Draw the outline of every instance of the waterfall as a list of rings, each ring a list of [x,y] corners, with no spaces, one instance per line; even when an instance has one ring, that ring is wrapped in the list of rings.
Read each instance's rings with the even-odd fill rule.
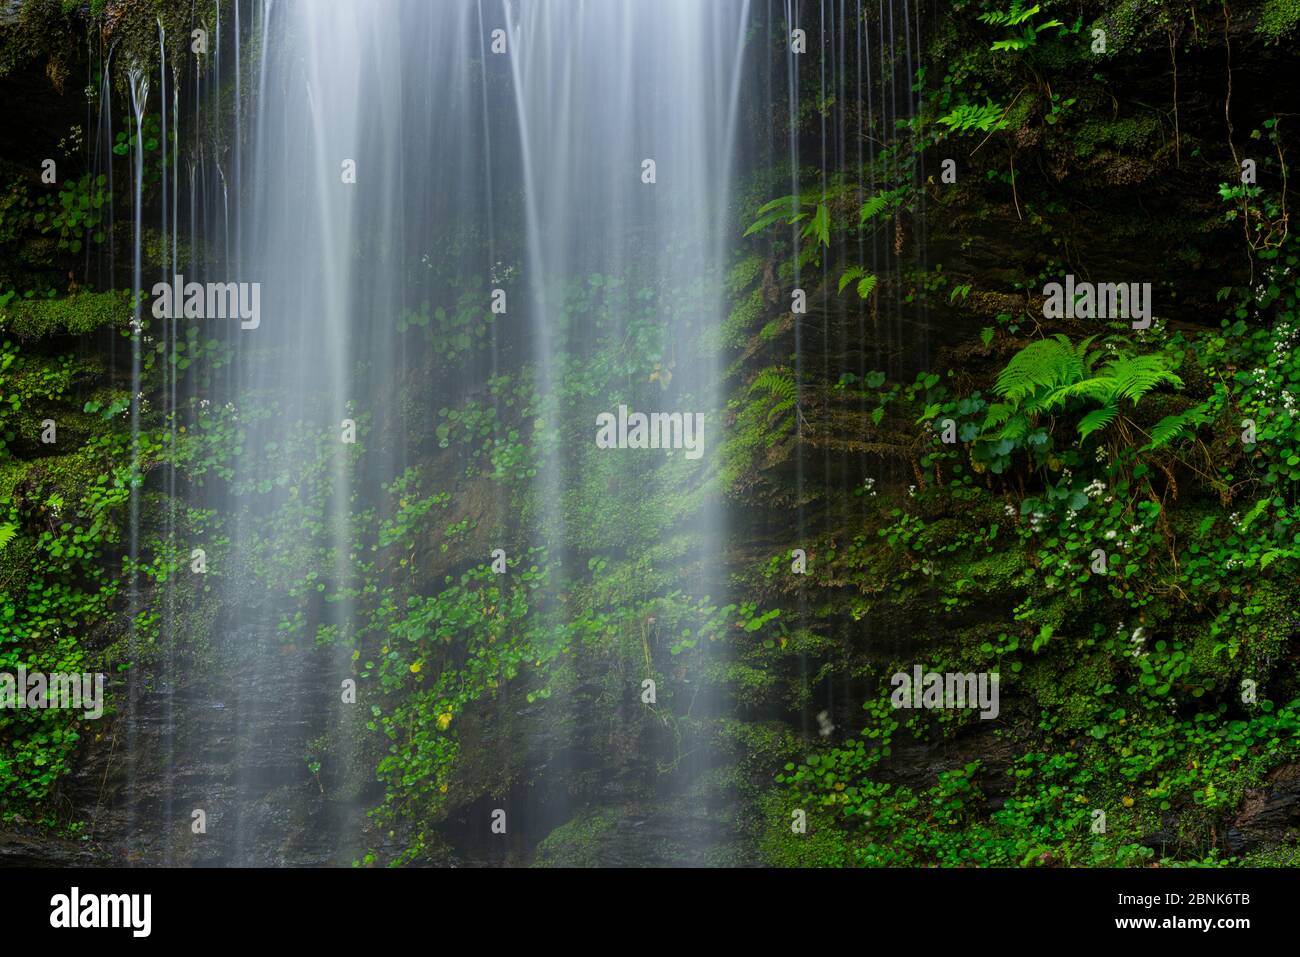
[[[192,585],[169,577],[160,614],[169,640],[147,686],[131,678],[132,711],[151,712],[141,695],[160,697],[160,718],[128,722],[131,780],[149,774],[134,756],[139,736],[156,734],[164,765],[199,761],[202,772],[170,770],[156,802],[164,860],[268,865],[391,857],[438,829],[467,857],[507,864],[526,859],[548,833],[591,812],[590,767],[613,762],[639,782],[634,814],[677,835],[668,862],[706,863],[729,838],[725,792],[708,782],[723,765],[723,725],[735,716],[732,574],[721,456],[738,387],[727,283],[754,200],[751,173],[783,155],[795,208],[825,200],[848,174],[870,195],[919,175],[896,150],[895,126],[916,112],[912,0],[821,0],[610,2],[217,0],[199,19],[210,39],[190,70],[158,21],[157,110],[149,114],[150,69],[127,69],[132,120],[134,283],[144,289],[145,215],[159,224],[159,278],[260,290],[257,322],[164,319],[157,336],[170,441],[179,448],[186,429],[219,437],[217,462],[166,472],[166,491],[195,511],[166,519],[162,539],[182,577],[200,552],[208,626],[181,639]],[[837,280],[797,220],[770,304],[783,315],[801,287],[816,304],[810,316],[794,310],[792,364],[799,394],[846,367],[900,372],[905,282],[885,280],[870,313],[823,295]],[[409,724],[438,721],[439,747],[454,748],[470,702],[497,746],[463,758],[503,781],[458,814],[505,813],[513,839],[495,842],[434,799],[414,817],[383,805],[373,747],[384,727],[399,758],[417,736],[394,725],[398,685],[409,697]],[[520,645],[472,652],[502,656],[490,681],[462,700],[423,691],[467,665],[474,622],[444,632],[428,673],[421,657],[396,681],[381,662],[427,647],[433,633],[419,618],[458,577],[528,608],[498,639]],[[819,447],[797,406],[792,474],[796,526],[767,532],[802,548],[824,523],[821,484],[847,465]],[[789,716],[808,741],[857,690],[851,679],[814,688],[814,661],[802,642],[790,653],[798,712]],[[874,274],[901,276],[901,249],[874,235],[857,241],[858,261]],[[635,415],[663,423],[664,449],[628,438]],[[400,511],[414,501],[430,517],[396,550]],[[214,826],[199,852],[182,836],[200,808]],[[140,494],[132,490],[131,570],[140,563]],[[600,577],[610,560],[636,571],[615,590]],[[132,337],[133,395],[151,339]],[[146,162],[143,132],[157,115],[162,145]],[[311,839],[282,836],[287,814],[310,823]],[[101,92],[100,137],[113,133],[107,80]],[[797,624],[811,612],[802,587],[786,610]],[[451,784],[445,761],[425,771],[429,788]],[[184,373],[197,347],[212,359],[197,376]],[[604,734],[637,741],[632,752],[613,753]],[[637,860],[631,845],[604,849],[611,860]],[[154,809],[131,804],[133,828]],[[788,124],[785,145],[762,126]],[[821,118],[803,116],[812,92]]]
[[[647,581],[633,592],[639,610],[612,608],[598,640],[635,651],[616,721],[644,736],[653,815],[692,816],[689,861],[704,861],[727,808],[691,809],[701,777],[714,767],[719,723],[734,707],[718,674],[729,652],[714,618],[731,587],[718,465],[726,418],[721,331],[729,311],[725,282],[737,239],[736,178],[742,147],[765,136],[741,125],[750,1],[639,3],[380,0],[376,3],[245,0],[237,15],[218,2],[205,21],[212,44],[183,84],[160,23],[162,279],[260,287],[260,323],[211,326],[217,364],[198,379],[167,372],[172,431],[225,429],[229,459],[180,492],[207,515],[193,540],[167,539],[183,574],[200,548],[214,608],[209,640],[167,652],[159,668],[168,784],[160,801],[162,855],[225,864],[351,863],[367,846],[365,816],[376,804],[372,759],[358,750],[380,692],[360,651],[402,630],[401,611],[373,598],[404,567],[408,578],[441,567],[419,542],[398,566],[376,565],[375,521],[395,508],[388,491],[434,473],[461,490],[449,506],[477,536],[472,562],[484,568],[501,549],[509,577],[536,571],[528,621],[543,623],[531,640],[539,681],[558,681],[548,729],[511,743],[539,755],[529,792],[498,792],[521,837],[485,854],[503,862],[581,812],[573,784],[601,746],[585,688],[609,680],[601,657],[548,678],[544,667],[582,627],[570,597],[605,554],[639,563]],[[462,452],[430,449],[434,424],[463,408],[492,410],[480,434],[490,468],[465,467]],[[627,413],[661,417],[674,448],[602,447],[598,423]],[[305,769],[324,760],[334,777],[362,780],[345,795],[302,795]],[[524,702],[505,681],[493,692],[502,735],[512,736]],[[311,848],[289,847],[281,834],[286,805],[314,820]],[[136,144],[135,283],[141,278],[143,145]],[[175,363],[187,330],[173,317],[152,330]],[[130,79],[136,131],[143,130],[149,78],[142,72]],[[199,853],[178,839],[201,808],[211,828]],[[481,756],[508,780],[519,771],[503,751]],[[365,701],[340,703],[339,687],[361,677]],[[167,582],[166,630],[174,628],[177,588]],[[521,429],[534,459],[512,466]],[[169,766],[186,757],[206,770],[181,776]]]
[[[1090,5],[835,0],[0,0],[0,73],[12,114],[0,144],[0,863],[142,867],[1207,867],[1287,863],[1296,836],[1272,811],[1296,796],[1300,692],[1278,610],[1300,599],[1296,368],[1293,128],[1295,3],[1256,3],[1264,12],[1172,4],[1139,16]],[[50,927],[109,927],[137,895],[79,883],[53,897],[14,907]],[[174,923],[179,885],[162,875],[158,914]]]
[[[483,393],[499,369],[502,349],[535,366],[542,458],[532,487],[512,505],[525,542],[548,562],[554,578],[539,607],[559,616],[574,530],[564,504],[584,493],[579,464],[590,451],[546,444],[549,436],[574,435],[572,385],[590,337],[636,337],[656,352],[659,388],[642,411],[704,415],[706,442],[720,443],[722,415],[715,333],[726,312],[721,280],[730,253],[731,193],[747,3],[499,3],[480,0],[439,4],[386,0],[380,4],[267,3],[247,18],[261,27],[259,60],[241,69],[255,80],[256,97],[234,109],[235,130],[214,152],[221,232],[204,222],[227,281],[262,283],[262,326],[229,334],[243,442],[225,511],[234,517],[224,561],[219,661],[252,657],[250,668],[282,668],[286,659],[277,644],[274,599],[256,600],[244,572],[291,553],[340,596],[320,617],[340,643],[326,665],[298,649],[287,659],[302,665],[277,678],[286,695],[325,694],[350,665],[345,639],[360,626],[348,592],[357,582],[353,517],[407,466],[435,408],[398,408],[400,386],[429,367],[430,358],[398,338],[403,312],[443,311],[455,289],[504,298],[487,360],[471,358],[433,389],[448,406]],[[711,600],[724,596],[723,514],[707,468],[681,472],[701,498],[688,563]],[[636,290],[645,303],[635,324],[611,303],[590,314],[575,313],[574,293],[604,282]],[[240,740],[257,740],[274,711],[232,687],[223,702],[239,710]],[[627,378],[596,405],[612,411],[647,391]],[[262,787],[248,755],[235,754],[236,791]],[[561,753],[548,769],[553,790],[563,792],[573,756]],[[357,444],[342,444],[339,432],[356,426]],[[716,712],[720,704],[699,700],[696,713]],[[595,419],[576,433],[594,441]],[[599,536],[589,536],[584,551],[603,546]],[[620,469],[651,470],[629,458]],[[520,255],[503,262],[503,242]]]
[[[643,289],[655,316],[649,336],[661,353],[661,394],[646,400],[664,404],[663,412],[702,413],[716,455],[723,421],[717,348],[709,340],[727,313],[721,283],[729,248],[729,205],[736,136],[744,29],[748,26],[748,3],[570,3],[557,1],[507,5],[526,224],[525,280],[547,432],[560,433],[565,414],[561,383],[593,335],[645,335],[627,315],[561,317],[570,309],[565,281],[608,279]],[[584,539],[580,530],[566,527],[562,503],[581,487],[580,456],[562,448],[546,458],[538,480],[543,506],[534,532],[564,567],[570,543]],[[689,558],[711,598],[721,599],[724,517],[716,501],[701,508],[699,545]],[[624,394],[607,396],[609,410],[637,391],[630,381]],[[717,702],[696,701],[703,713],[716,710]]]

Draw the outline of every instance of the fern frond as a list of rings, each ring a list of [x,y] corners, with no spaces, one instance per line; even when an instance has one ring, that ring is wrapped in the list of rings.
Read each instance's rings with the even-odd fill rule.
[[[1106,375],[1114,381],[1114,391],[1117,400],[1127,398],[1135,404],[1145,395],[1161,384],[1168,383],[1178,387],[1183,385],[1182,380],[1167,367],[1165,359],[1158,355],[1121,356],[1113,360],[1106,368]]]
[[[782,220],[786,220],[789,215],[788,211],[776,211],[761,217],[748,227],[742,236],[747,237],[768,227]]]
[[[813,238],[819,245],[830,246],[830,232],[831,226],[828,206],[819,203],[812,218],[802,230],[801,235],[805,238]]]
[[[938,118],[938,121],[954,132],[961,133],[974,129],[984,132],[990,132],[1001,128],[1006,125],[1003,119],[1004,108],[988,100],[985,105],[969,104],[961,104],[947,114]]]
[[[1116,418],[1118,411],[1117,407],[1111,403],[1098,409],[1093,410],[1083,417],[1078,426],[1078,430],[1082,438],[1086,438],[1094,432],[1103,428]]]
[[[769,396],[781,400],[794,400],[797,390],[793,377],[787,373],[777,369],[769,368],[762,371],[750,385],[749,392],[762,391],[767,392]]]
[[[1007,403],[992,403],[988,408],[982,430],[987,431],[1006,422],[1015,411],[1015,407]]]
[[[792,215],[795,210],[795,199],[793,195],[788,195],[771,200],[762,206],[756,211],[756,215],[761,216],[773,210],[783,207],[788,208]]]
[[[882,195],[877,195],[867,200],[860,209],[860,225],[864,224],[871,218],[877,215],[885,210],[888,201],[886,197]]]
[[[771,423],[773,419],[792,408],[795,404],[794,397],[783,399],[775,404],[769,411],[766,418],[768,423]]]
[[[1026,410],[1034,413],[1047,412],[1059,406],[1063,406],[1072,398],[1089,399],[1104,403],[1108,402],[1114,391],[1114,380],[1104,376],[1083,379],[1056,387],[1025,404]]]
[[[1085,374],[1091,373],[1097,361],[1103,354],[1101,350],[1088,351],[1098,335],[1093,334],[1080,341],[1075,348],[1075,353]]]
[[[1157,449],[1179,438],[1190,429],[1194,431],[1196,427],[1204,422],[1207,418],[1205,411],[1207,405],[1203,403],[1181,413],[1165,416],[1151,430],[1149,444],[1143,449],[1148,451]]]
[[[803,197],[796,203],[794,195],[788,195],[770,201],[761,206],[755,214],[758,218],[744,231],[743,236],[747,237],[783,220],[788,224],[792,225],[806,217],[807,213],[800,213],[798,207],[806,207],[815,205],[815,201]]]
[[[1029,433],[1031,424],[1027,416],[1020,414],[1016,414],[1008,420],[1002,430],[994,437],[1001,440],[1023,440]]]
[[[1146,447],[1147,450],[1153,450],[1167,444],[1179,435],[1184,429],[1188,423],[1186,412],[1163,417],[1150,431],[1151,441]]]
[[[859,266],[854,266],[845,270],[842,274],[838,282],[837,292],[842,293],[848,284],[856,279],[866,275],[866,270]]]
[[[1003,26],[1017,26],[1040,12],[1041,6],[1037,4],[1029,8],[1024,8],[1022,0],[1013,0],[1008,11],[994,11],[979,15],[977,19],[990,25]]]
[[[1041,389],[1064,384],[1072,380],[1068,377],[1072,369],[1081,367],[1067,338],[1063,336],[1058,339],[1039,340],[1028,345],[1015,355],[997,377],[994,388],[997,394],[1018,404]]]

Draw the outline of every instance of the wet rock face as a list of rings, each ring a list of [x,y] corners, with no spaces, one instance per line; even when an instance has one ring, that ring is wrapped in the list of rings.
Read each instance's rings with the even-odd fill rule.
[[[689,807],[684,801],[670,803],[630,805],[618,808],[592,808],[582,810],[569,822],[552,832],[538,849],[535,863],[541,867],[625,867],[629,868],[731,866],[753,863],[738,836],[726,833],[725,824],[717,814],[702,806]]]
[[[66,839],[53,839],[37,831],[18,828],[7,829],[0,833],[0,867],[66,867],[91,866],[102,862],[102,858],[84,843]]]
[[[1267,845],[1294,842],[1300,829],[1300,764],[1291,763],[1276,769],[1270,776],[1266,787],[1247,790],[1239,812],[1233,821],[1228,836],[1229,848],[1238,853],[1253,850]]]
[[[1300,764],[1290,763],[1274,770],[1263,787],[1246,789],[1239,807],[1233,816],[1220,822],[1216,842],[1221,851],[1231,857],[1242,857],[1259,852],[1270,852],[1293,846],[1300,831]],[[1200,847],[1185,839],[1178,814],[1171,813],[1163,815],[1160,828],[1144,836],[1141,843],[1145,846],[1164,853],[1196,853]]]
[[[206,866],[347,866],[356,858],[368,803],[357,784],[359,777],[334,770],[327,781],[311,771],[305,758],[310,741],[338,730],[341,713],[333,675],[333,649],[273,650],[255,636],[231,637],[210,664],[193,661],[161,663],[137,675],[134,688],[123,682],[110,692],[119,709],[97,735],[89,735],[63,791],[71,819],[86,822],[82,839],[59,840],[7,829],[0,833],[0,864],[61,866],[83,864]],[[195,810],[202,810],[205,833],[195,833]],[[264,666],[269,653],[277,667]]]

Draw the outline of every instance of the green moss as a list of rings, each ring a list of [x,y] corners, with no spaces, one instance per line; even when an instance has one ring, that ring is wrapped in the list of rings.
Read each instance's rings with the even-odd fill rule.
[[[1146,44],[1161,44],[1158,48],[1167,51],[1162,30],[1167,27],[1173,15],[1168,5],[1161,0],[1121,0],[1117,3],[1108,3],[1105,13],[1086,28],[1087,35],[1091,37],[1091,30],[1097,28],[1107,30],[1106,53],[1097,56],[1102,59],[1129,56],[1143,52]]]
[[[78,292],[64,298],[23,300],[11,303],[0,310],[0,329],[26,339],[33,339],[56,335],[83,335],[103,329],[124,326],[131,318],[130,295],[125,291],[111,291],[102,293]]]
[[[180,264],[183,271],[184,264],[195,260],[195,251],[189,242],[164,235],[162,231],[155,228],[145,228],[142,234],[142,256],[144,263],[169,271],[173,261]],[[133,238],[133,224],[120,224],[119,228],[123,234],[122,238],[129,243]]]
[[[763,314],[764,306],[762,287],[755,287],[739,301],[730,313],[722,328],[719,337],[724,344],[734,346],[744,342],[751,329]]]
[[[1258,31],[1272,43],[1280,42],[1292,32],[1300,21],[1300,0],[1267,0],[1263,7],[1258,27]]]
[[[794,808],[785,806],[788,802],[773,799],[765,803],[765,819],[769,822],[759,841],[759,848],[765,863],[775,867],[820,868],[843,867],[852,865],[852,853],[842,834],[817,817],[809,819],[807,833],[795,833],[792,829]]]
[[[1159,140],[1160,128],[1156,115],[1148,114],[1134,117],[1125,117],[1114,120],[1089,120],[1081,124],[1072,132],[1075,156],[1080,159],[1088,159],[1101,150],[1109,148],[1129,153],[1147,150]]]
[[[602,862],[601,839],[610,833],[617,824],[617,816],[609,809],[596,809],[581,812],[568,822],[554,829],[538,846],[534,866],[545,867],[598,867]]]
[[[1300,868],[1300,847],[1292,846],[1274,846],[1254,851],[1244,856],[1240,862],[1243,867],[1257,868],[1268,867],[1286,868],[1291,869]]]

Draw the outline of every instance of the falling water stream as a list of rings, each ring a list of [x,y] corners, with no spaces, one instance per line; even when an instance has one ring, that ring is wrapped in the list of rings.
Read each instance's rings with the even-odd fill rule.
[[[374,805],[373,769],[356,747],[365,710],[339,705],[339,683],[356,673],[350,642],[362,619],[360,520],[397,478],[428,455],[429,422],[468,401],[492,407],[494,442],[506,442],[502,372],[529,370],[538,457],[524,494],[482,490],[481,512],[505,517],[480,543],[484,565],[499,536],[527,549],[506,557],[514,574],[537,561],[549,569],[535,612],[562,621],[587,555],[628,548],[620,514],[591,517],[601,494],[628,510],[642,500],[672,502],[690,527],[681,547],[660,549],[683,573],[699,606],[728,598],[727,521],[716,472],[727,401],[720,332],[730,308],[723,281],[750,209],[738,207],[738,184],[772,140],[751,118],[789,112],[788,183],[796,198],[828,189],[827,173],[855,154],[874,184],[877,154],[899,114],[914,116],[911,4],[881,0],[876,15],[847,16],[845,0],[709,0],[485,0],[253,1],[215,9],[211,51],[189,73],[162,50],[155,78],[128,64],[131,115],[140,141],[147,112],[162,113],[163,171],[158,212],[164,268],[158,277],[143,274],[143,147],[135,148],[134,267],[137,288],[172,279],[260,284],[260,321],[251,329],[230,321],[218,335],[229,362],[199,383],[175,372],[167,384],[173,438],[188,414],[224,408],[235,452],[228,476],[190,489],[191,507],[213,510],[209,539],[168,543],[184,565],[202,548],[213,615],[210,639],[166,656],[131,686],[124,858],[147,863],[348,864],[376,840],[365,813]],[[577,704],[554,703],[555,731],[540,743],[529,789],[499,796],[521,835],[500,853],[466,840],[461,854],[485,863],[515,860],[582,809],[572,782],[593,767],[594,736]],[[691,805],[714,760],[708,723],[731,709],[721,682],[657,670],[683,720],[664,723],[647,756],[670,782],[641,821]],[[627,451],[593,452],[596,419],[583,424],[584,447],[565,447],[573,414],[640,402],[642,410],[703,415],[703,455],[634,460]],[[617,373],[613,392],[579,393],[596,338],[654,353],[654,387]],[[873,355],[861,337],[822,348],[854,356],[859,369],[888,368],[902,337],[902,302],[881,305]],[[665,863],[709,863],[726,817],[701,811]],[[430,356],[462,334],[451,314],[472,299],[491,346],[439,365]],[[810,68],[792,51],[770,63],[762,43],[797,26],[827,55]],[[799,141],[801,84],[816,78],[825,108],[820,142]],[[303,756],[325,746],[337,778],[361,782],[328,797]],[[801,264],[801,225],[793,226],[792,288],[830,282]],[[175,320],[155,329],[168,356],[195,345]],[[801,343],[818,325],[796,314],[794,368],[805,377]],[[810,716],[835,703],[833,690],[804,708],[802,733],[817,732]],[[851,124],[842,104],[851,86],[870,110]],[[891,267],[874,236],[863,258],[877,274]],[[101,92],[99,136],[113,137],[108,84]],[[652,644],[664,641],[652,616],[640,624],[649,668]],[[200,809],[208,830],[201,852],[186,838]],[[501,690],[498,719],[505,728],[521,706]],[[804,534],[804,454],[798,456],[799,542]],[[173,628],[181,608],[169,591],[165,625]],[[640,851],[612,848],[614,862],[635,862]],[[140,339],[132,357],[133,393],[139,391]],[[577,674],[574,688],[606,677]],[[704,618],[678,624],[699,634]]]

